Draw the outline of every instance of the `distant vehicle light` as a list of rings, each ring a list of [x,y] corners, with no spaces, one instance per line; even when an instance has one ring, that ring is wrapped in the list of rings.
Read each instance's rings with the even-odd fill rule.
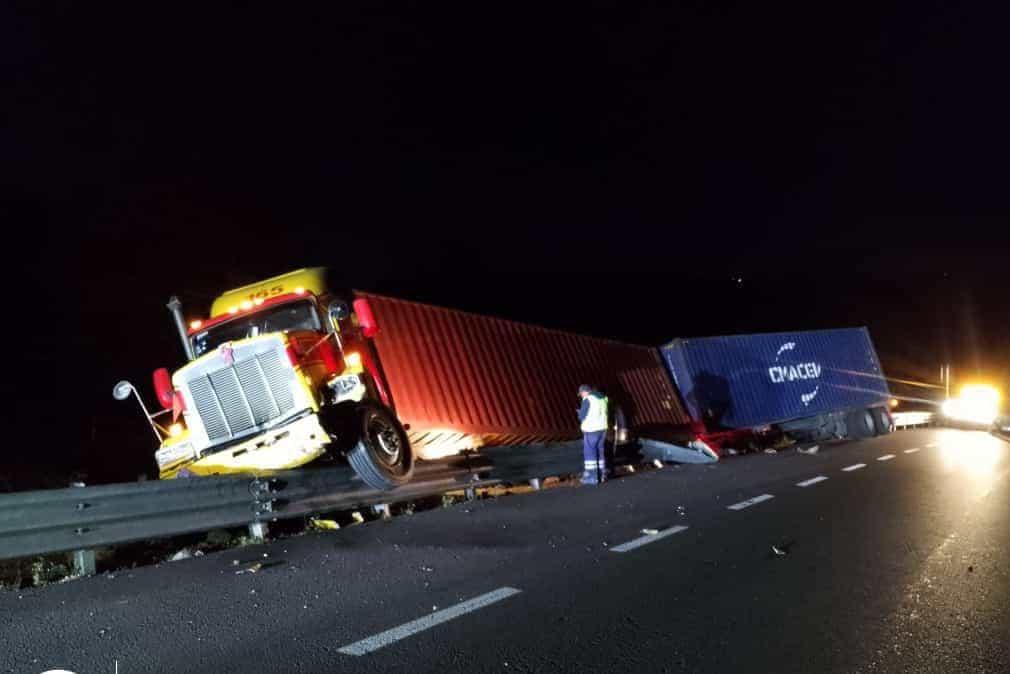
[[[174,438],[182,435],[184,429],[181,423],[174,423],[169,426],[168,431],[170,436]]]
[[[944,415],[955,420],[989,425],[993,423],[999,414],[1000,392],[992,386],[977,384],[962,386],[960,397],[949,399],[943,403],[942,410]]]
[[[189,326],[191,330],[196,330],[203,326],[203,321],[201,320],[194,320],[190,322]]]

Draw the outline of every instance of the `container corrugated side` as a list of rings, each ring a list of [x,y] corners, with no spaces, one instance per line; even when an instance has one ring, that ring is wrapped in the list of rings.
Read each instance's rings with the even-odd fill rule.
[[[690,422],[656,349],[590,337],[368,293],[358,293],[368,299],[381,330],[373,341],[396,409],[420,455],[428,458],[482,445],[539,442],[573,439],[579,435],[576,388],[583,383],[599,386],[625,412],[630,429],[661,437]]]
[[[886,380],[868,332],[864,327],[828,330],[727,336],[676,340],[662,347],[661,351],[691,416],[711,429],[752,427],[811,416],[826,412],[884,404],[890,396]]]

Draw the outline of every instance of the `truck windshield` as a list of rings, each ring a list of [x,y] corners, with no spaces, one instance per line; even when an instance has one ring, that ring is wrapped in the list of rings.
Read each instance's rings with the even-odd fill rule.
[[[195,354],[200,356],[226,342],[252,337],[268,333],[298,330],[321,330],[319,316],[315,306],[311,301],[303,300],[268,308],[236,318],[199,333],[192,337]]]

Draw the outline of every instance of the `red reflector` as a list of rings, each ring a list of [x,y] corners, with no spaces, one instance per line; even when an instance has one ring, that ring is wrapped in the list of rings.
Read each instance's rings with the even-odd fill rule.
[[[153,372],[153,384],[157,399],[164,409],[172,409],[175,396],[174,390],[169,372],[166,368],[159,368]]]
[[[364,298],[358,298],[353,301],[353,308],[358,318],[358,322],[361,327],[366,338],[374,337],[379,331],[379,327],[368,300]]]
[[[344,367],[341,359],[336,352],[336,350],[330,340],[328,335],[324,342],[319,345],[319,354],[329,374],[336,374],[342,371]]]

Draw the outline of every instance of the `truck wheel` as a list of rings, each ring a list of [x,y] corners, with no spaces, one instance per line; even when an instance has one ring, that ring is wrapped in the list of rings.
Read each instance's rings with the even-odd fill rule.
[[[880,407],[874,407],[869,409],[873,418],[875,431],[877,435],[885,435],[891,433],[893,428],[890,415],[886,408]]]
[[[370,487],[377,490],[388,490],[408,482],[413,473],[413,454],[407,436],[401,424],[387,408],[374,403],[364,403],[358,407],[359,416],[358,442],[347,454],[348,461],[358,476]]]
[[[850,412],[846,417],[847,437],[851,439],[862,439],[874,437],[876,430],[873,417],[869,409],[860,409]]]

